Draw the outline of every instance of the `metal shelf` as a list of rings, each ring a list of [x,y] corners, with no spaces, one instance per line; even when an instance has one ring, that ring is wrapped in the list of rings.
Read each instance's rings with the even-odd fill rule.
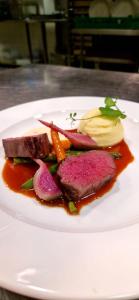
[[[121,36],[139,36],[139,29],[83,29],[85,28],[79,29],[76,28],[72,29],[72,31],[73,34],[86,35],[104,35]]]

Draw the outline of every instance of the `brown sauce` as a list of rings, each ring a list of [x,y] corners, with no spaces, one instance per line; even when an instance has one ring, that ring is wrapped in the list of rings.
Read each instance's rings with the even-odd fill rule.
[[[65,199],[63,198],[55,200],[49,202],[43,201],[37,198],[34,191],[30,190],[26,191],[21,189],[22,184],[33,176],[37,169],[37,165],[35,164],[24,164],[14,165],[12,161],[13,160],[7,159],[6,160],[3,170],[3,178],[5,182],[11,190],[15,191],[15,192],[23,194],[27,196],[32,197],[38,200],[43,204],[47,205],[48,206],[55,206],[53,207],[59,206],[64,207],[68,212],[68,210]],[[118,175],[126,168],[128,164],[132,162],[134,158],[131,152],[130,151],[128,146],[124,140],[117,145],[110,147],[104,149],[110,152],[118,152],[122,155],[120,159],[115,159],[116,167],[116,178],[111,181],[94,194],[83,199],[77,199],[76,203],[76,207],[77,207],[79,211],[84,205],[86,205],[96,199],[99,198],[109,191],[112,187]]]

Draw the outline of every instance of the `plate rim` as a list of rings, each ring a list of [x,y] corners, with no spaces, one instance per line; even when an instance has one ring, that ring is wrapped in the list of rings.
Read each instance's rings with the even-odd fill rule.
[[[14,283],[9,281],[9,283],[8,283],[1,278],[1,270],[0,272],[0,283],[1,287],[5,288],[17,293],[28,296],[41,299],[67,299],[65,300],[71,299],[80,299],[80,300],[84,299],[88,300],[95,299],[103,300],[108,299],[114,299],[118,298],[123,299],[134,299],[138,297],[139,295],[139,290],[134,292],[134,295],[129,293],[128,295],[126,294],[116,295],[110,296],[106,295],[105,297],[98,295],[92,295],[85,297],[85,298],[80,295],[73,297],[69,295],[68,296],[60,294],[60,295],[53,293],[47,291],[43,292],[38,289],[38,290],[22,284],[20,284],[15,281],[15,285]],[[19,112],[23,108],[28,105],[37,105],[41,103],[43,101],[57,101],[61,99],[62,99],[62,101],[70,99],[72,100],[76,98],[82,101],[84,101],[84,97],[88,100],[95,99],[100,99],[102,100],[106,97],[83,96],[81,97],[73,96],[71,97],[62,97],[54,98],[42,99],[25,103],[10,107],[0,111],[0,118],[2,115],[2,119],[0,119],[0,123],[1,125],[3,119],[3,115],[8,112],[8,115],[12,115],[14,110],[18,108]],[[12,225],[12,229],[17,227],[15,226],[19,226],[22,231],[23,236],[24,234],[24,229],[25,227],[30,230],[29,231],[33,232],[34,230],[34,226],[28,224],[22,225],[25,223],[23,223],[18,220],[14,220],[12,219],[11,221]],[[128,237],[128,232],[132,231],[137,234],[139,230],[139,226],[137,223],[136,225],[132,225],[131,227],[124,229],[116,230],[116,234],[120,231],[123,233],[126,229],[126,240]],[[129,104],[129,106],[134,106],[139,105],[139,103],[131,101],[127,101],[123,99],[119,100],[121,104],[123,100],[125,106],[125,102]],[[86,234],[88,239],[89,236],[91,236],[91,243],[92,241],[96,235],[95,233],[83,233],[83,235]],[[9,216],[7,216],[4,212],[4,220],[8,221],[9,220]],[[7,121],[5,129],[6,129],[10,126],[10,119],[8,124],[8,122]],[[99,233],[99,237],[104,235],[104,233]],[[68,235],[74,235],[74,233],[68,233]],[[82,234],[80,233],[75,233],[80,236]],[[58,235],[56,231],[54,235]],[[61,234],[65,236],[65,232]],[[84,235],[83,237],[83,242],[84,240]],[[0,209],[0,213],[1,215],[1,211]],[[0,130],[3,131],[4,129]],[[19,240],[19,236],[18,239],[16,240]],[[1,234],[0,237],[1,239]]]

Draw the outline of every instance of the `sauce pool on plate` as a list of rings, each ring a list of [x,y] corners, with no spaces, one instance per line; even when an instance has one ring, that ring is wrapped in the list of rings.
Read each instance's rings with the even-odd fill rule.
[[[21,185],[29,179],[34,175],[38,167],[35,163],[29,164],[20,164],[14,165],[12,160],[8,159],[7,158],[4,166],[2,175],[5,182],[9,188],[15,192],[23,194],[27,196],[32,197],[36,199],[42,203],[48,206],[55,206],[53,207],[59,206],[64,207],[68,212],[68,208],[66,203],[66,199],[64,199],[64,197],[49,202],[45,201],[43,201],[37,198],[34,191],[32,190],[25,190],[21,189]],[[108,183],[98,191],[96,193],[81,199],[77,199],[76,202],[76,206],[79,212],[83,206],[88,204],[94,200],[101,197],[111,189],[118,175],[126,168],[128,164],[132,162],[134,158],[128,146],[124,140],[123,140],[118,144],[116,145],[111,147],[105,148],[104,149],[109,152],[118,152],[122,155],[119,159],[115,159],[116,167],[116,176],[113,180]]]

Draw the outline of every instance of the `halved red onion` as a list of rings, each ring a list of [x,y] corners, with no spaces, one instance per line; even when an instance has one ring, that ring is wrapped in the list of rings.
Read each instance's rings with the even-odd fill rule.
[[[47,165],[42,161],[43,160],[38,159],[33,160],[40,166],[39,168],[36,172],[33,179],[33,184],[36,195],[41,199],[47,201],[55,199],[61,196],[62,194],[62,193],[48,169]]]

